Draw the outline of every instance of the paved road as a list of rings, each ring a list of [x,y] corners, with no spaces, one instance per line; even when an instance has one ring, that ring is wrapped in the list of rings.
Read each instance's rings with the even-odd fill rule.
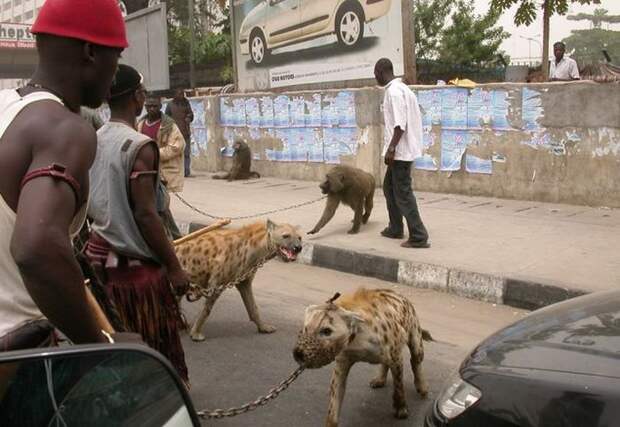
[[[297,332],[302,324],[304,308],[310,304],[322,303],[337,291],[350,292],[359,286],[397,288],[414,302],[423,327],[430,330],[437,342],[427,344],[424,368],[431,390],[429,399],[422,401],[415,392],[411,371],[406,369],[406,390],[410,413],[410,420],[398,421],[391,416],[391,382],[382,390],[371,390],[368,385],[377,368],[366,364],[358,364],[351,371],[341,417],[341,426],[422,426],[424,413],[439,391],[443,382],[457,366],[462,357],[481,339],[495,330],[523,316],[525,312],[507,307],[482,303],[428,290],[413,289],[375,280],[302,265],[273,261],[258,272],[255,282],[255,296],[264,319],[279,328],[273,335],[259,335],[247,316],[236,290],[227,291],[217,303],[205,327],[206,342],[194,343],[185,335],[184,341],[193,388],[191,395],[197,409],[227,408],[245,403],[264,393],[296,368],[291,352]],[[328,384],[332,366],[306,372],[288,390],[272,403],[251,413],[225,420],[204,422],[204,425],[229,426],[277,426],[314,427],[323,425],[326,412]],[[184,306],[190,322],[199,309],[199,303]]]

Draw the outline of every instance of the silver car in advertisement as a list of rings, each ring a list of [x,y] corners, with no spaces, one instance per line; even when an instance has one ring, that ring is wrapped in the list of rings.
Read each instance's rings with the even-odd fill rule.
[[[366,24],[387,14],[391,6],[391,0],[263,0],[250,11],[242,22],[239,33],[240,52],[244,55],[250,55],[252,62],[257,65],[262,64],[269,55],[272,49],[285,46],[323,36],[335,34],[340,45],[346,47],[356,46],[363,38]]]

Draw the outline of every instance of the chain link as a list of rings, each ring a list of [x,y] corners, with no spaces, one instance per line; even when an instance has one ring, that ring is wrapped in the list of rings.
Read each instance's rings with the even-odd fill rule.
[[[247,279],[257,272],[265,263],[271,259],[277,254],[273,251],[269,251],[267,255],[259,260],[254,266],[233,280],[225,284],[216,286],[206,289],[205,288],[194,284],[190,284],[190,289],[186,295],[186,299],[190,302],[198,301],[201,298],[209,298],[217,293],[233,287],[239,284]]]
[[[286,207],[263,212],[257,214],[234,217],[224,217],[211,214],[204,211],[194,206],[187,201],[181,196],[177,193],[173,193],[183,204],[191,209],[195,212],[212,219],[219,219],[242,220],[256,218],[272,214],[286,211],[298,208],[316,203],[326,198],[328,196],[323,196],[319,198],[309,201],[301,203]]]
[[[253,401],[238,407],[226,409],[204,410],[198,411],[197,413],[200,418],[211,419],[219,419],[228,417],[232,417],[252,411],[266,404],[277,397],[283,391],[290,387],[290,386],[300,375],[303,372],[304,368],[300,366],[286,379],[273,388],[265,395],[260,397]]]

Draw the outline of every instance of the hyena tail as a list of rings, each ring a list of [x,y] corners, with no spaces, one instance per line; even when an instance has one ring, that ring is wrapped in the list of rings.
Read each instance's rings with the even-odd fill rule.
[[[425,341],[434,341],[434,340],[429,331],[424,329],[421,329],[421,331],[422,339]]]

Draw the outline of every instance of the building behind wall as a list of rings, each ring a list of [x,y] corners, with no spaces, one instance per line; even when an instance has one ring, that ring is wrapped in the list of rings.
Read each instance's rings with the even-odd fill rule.
[[[0,0],[0,22],[5,23],[32,24],[45,1],[46,0]],[[0,79],[0,89],[11,88],[22,85],[27,80],[23,79]]]

